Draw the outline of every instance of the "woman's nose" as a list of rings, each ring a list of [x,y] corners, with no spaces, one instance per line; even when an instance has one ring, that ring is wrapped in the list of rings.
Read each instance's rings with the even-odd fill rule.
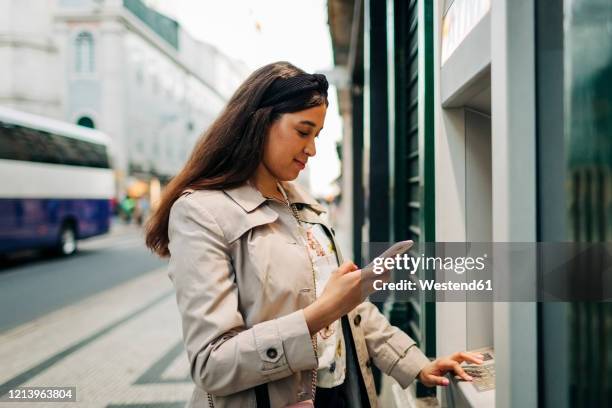
[[[314,138],[312,138],[308,143],[304,149],[304,153],[308,155],[308,156],[312,156],[316,155],[316,148],[314,140]]]

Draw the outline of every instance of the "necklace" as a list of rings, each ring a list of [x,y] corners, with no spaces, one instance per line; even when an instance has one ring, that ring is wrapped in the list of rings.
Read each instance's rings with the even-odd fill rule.
[[[298,233],[303,243],[310,261],[312,276],[314,295],[316,298],[316,278],[315,271],[310,252],[307,246],[308,244],[306,240],[306,233],[300,221],[297,208],[294,204],[290,202],[286,193],[281,184],[277,182],[278,189],[282,194],[285,200],[285,204],[289,207],[298,227]],[[312,400],[314,404],[316,391],[317,373],[317,367],[312,369],[311,376],[311,390]],[[316,332],[311,338],[313,349],[318,362],[318,351],[316,335]]]

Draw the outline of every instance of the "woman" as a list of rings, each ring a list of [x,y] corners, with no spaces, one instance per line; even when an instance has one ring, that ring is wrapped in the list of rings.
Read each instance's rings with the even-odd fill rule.
[[[351,262],[343,262],[333,231],[319,216],[325,209],[295,184],[291,183],[316,152],[315,140],[323,127],[327,106],[327,81],[323,75],[308,74],[286,62],[278,62],[259,68],[240,86],[223,111],[196,146],[184,169],[168,185],[157,209],[147,225],[147,246],[161,256],[169,256],[169,275],[175,286],[192,378],[196,385],[190,406],[253,407],[282,407],[301,402],[305,405],[361,407],[376,406],[376,395],[371,370],[371,362],[406,387],[417,377],[428,386],[447,385],[444,372],[453,371],[468,381],[470,377],[458,366],[461,361],[480,362],[477,355],[462,353],[430,362],[405,333],[390,325],[374,306],[362,298],[360,270]]]

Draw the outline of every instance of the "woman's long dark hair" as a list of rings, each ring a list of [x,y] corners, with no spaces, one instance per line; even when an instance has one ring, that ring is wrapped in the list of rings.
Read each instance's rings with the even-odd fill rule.
[[[185,189],[223,189],[230,188],[243,184],[253,175],[262,159],[264,142],[270,125],[284,113],[296,112],[327,103],[327,83],[323,75],[309,75],[288,62],[276,62],[260,68],[251,74],[232,96],[222,112],[198,141],[184,167],[167,185],[155,210],[146,225],[146,246],[162,258],[170,255],[168,248],[168,224],[171,207]],[[292,92],[291,87],[299,88],[302,78],[315,84],[304,92]]]

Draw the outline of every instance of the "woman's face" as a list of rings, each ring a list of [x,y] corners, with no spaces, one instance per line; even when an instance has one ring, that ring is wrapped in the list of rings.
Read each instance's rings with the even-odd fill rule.
[[[327,108],[323,104],[302,111],[282,114],[271,126],[264,145],[263,164],[271,175],[278,180],[285,181],[294,180],[305,167],[308,159],[316,154],[315,139],[323,127]]]

